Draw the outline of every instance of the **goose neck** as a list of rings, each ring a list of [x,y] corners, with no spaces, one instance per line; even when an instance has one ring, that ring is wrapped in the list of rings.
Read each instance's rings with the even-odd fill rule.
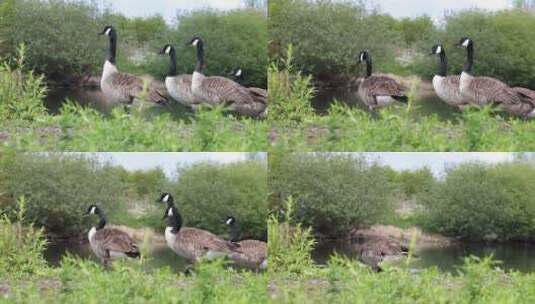
[[[438,75],[444,77],[448,76],[447,75],[447,58],[445,52],[441,52],[440,55],[440,63]]]
[[[100,229],[104,228],[107,222],[105,215],[101,215],[103,214],[99,215],[99,223],[95,226],[96,230],[100,230]]]
[[[111,34],[109,37],[109,46],[107,55],[107,59],[110,63],[115,64],[116,64],[116,54],[117,40],[117,36],[113,30]]]
[[[239,223],[235,222],[232,224],[231,225],[230,234],[231,242],[236,242],[240,241],[241,235],[241,229]]]
[[[199,40],[196,47],[197,58],[197,62],[195,67],[195,71],[201,73],[204,67],[204,48],[202,40]]]
[[[473,68],[473,62],[474,52],[474,48],[472,43],[470,43],[467,47],[467,59],[464,66],[463,71],[467,73],[471,73]]]
[[[176,57],[176,52],[173,48],[170,52],[170,66],[168,76],[172,77],[177,76],[177,72]],[[169,201],[168,204],[169,206]],[[172,200],[171,201],[172,203]]]
[[[168,227],[172,227],[171,232],[175,234],[182,228],[183,223],[182,218],[178,210],[174,207],[172,207],[173,213],[173,214],[168,217]]]
[[[366,68],[366,77],[370,77],[372,75],[373,69],[372,64],[372,60],[370,56],[371,55],[368,55],[365,60]]]

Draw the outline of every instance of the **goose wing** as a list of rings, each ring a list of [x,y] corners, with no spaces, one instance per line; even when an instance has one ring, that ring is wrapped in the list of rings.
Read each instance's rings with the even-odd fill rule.
[[[202,252],[213,251],[227,253],[234,250],[233,245],[228,242],[207,231],[199,229],[193,228],[185,227],[179,230],[176,241],[180,246],[185,248],[188,252]]]
[[[398,83],[398,82],[391,78],[387,76],[370,76],[363,81],[362,85],[366,87],[370,95],[375,96],[405,96],[405,88]]]
[[[166,94],[164,87],[157,88],[153,82],[148,80],[144,80],[139,77],[126,73],[115,73],[111,79],[112,85],[117,88],[123,96],[132,101],[135,98],[143,98],[149,101],[159,104],[163,104],[167,103],[167,99]]]
[[[511,89],[521,96],[524,101],[531,103],[529,104],[535,105],[535,91],[525,88],[519,87],[515,87]]]
[[[139,255],[139,250],[137,245],[133,239],[126,233],[118,229],[114,228],[107,228],[98,230],[95,237],[101,240],[101,247],[110,252],[115,252],[124,253],[128,255],[134,256]]]
[[[253,87],[249,87],[248,89],[251,94],[259,101],[265,103],[267,103],[267,99],[268,95],[267,90],[259,88]]]
[[[204,99],[210,101],[214,101],[217,103],[221,102],[238,103],[248,103],[253,102],[252,94],[248,89],[242,86],[230,79],[218,76],[208,77],[203,80],[203,90],[202,94]]]
[[[489,101],[500,103],[504,103],[515,104],[520,103],[520,99],[515,91],[511,89],[508,85],[497,79],[489,77],[478,77],[471,81],[468,88],[477,99],[485,98]]]

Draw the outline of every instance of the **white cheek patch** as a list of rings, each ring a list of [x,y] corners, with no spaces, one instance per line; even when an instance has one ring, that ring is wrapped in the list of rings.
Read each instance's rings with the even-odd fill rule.
[[[227,225],[230,225],[232,223],[232,219],[230,217],[226,222]]]
[[[236,72],[236,76],[241,76],[242,74],[242,70],[240,69]]]
[[[110,35],[112,29],[111,28],[107,28],[109,29],[106,29],[105,33],[106,35]]]
[[[360,56],[360,61],[364,61],[364,54],[363,52]]]
[[[469,44],[470,40],[469,39],[465,39],[462,44],[462,46],[467,47]]]
[[[163,199],[162,201],[166,203],[167,203],[167,202],[169,198],[169,194],[166,194]]]
[[[171,47],[169,46],[167,46],[165,52],[167,54],[169,54],[171,50]]]
[[[93,206],[90,211],[90,214],[93,215],[96,213],[96,208],[97,207]]]
[[[440,54],[442,51],[442,47],[440,46],[438,46],[436,50],[436,54]]]
[[[193,46],[197,46],[197,45],[199,41],[199,39],[195,39],[192,43]]]
[[[174,212],[173,214],[173,209],[171,208],[169,208],[168,212],[168,216],[173,216]]]

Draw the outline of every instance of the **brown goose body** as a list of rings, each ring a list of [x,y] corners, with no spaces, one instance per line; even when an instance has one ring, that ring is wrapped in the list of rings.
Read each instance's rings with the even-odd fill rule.
[[[193,262],[199,261],[200,259],[205,258],[209,259],[219,257],[226,256],[232,252],[233,252],[233,246],[226,241],[207,231],[195,228],[187,227],[182,227],[178,232],[173,233],[171,228],[167,226],[165,234],[166,241],[169,247],[177,254]]]
[[[360,260],[365,264],[371,267],[375,271],[381,271],[380,263],[389,258],[394,257],[400,256],[407,255],[408,249],[396,241],[385,239],[380,239],[378,240],[371,240],[364,243],[360,245],[359,256],[360,254]]]
[[[234,243],[237,246],[234,251],[239,253],[238,254],[234,253],[229,256],[238,265],[254,269],[267,269],[267,243],[262,241],[256,240],[242,240],[242,241]]]
[[[368,51],[362,51],[359,56],[359,64],[365,61],[366,67],[366,77],[359,79],[360,83],[358,87],[358,94],[363,103],[371,110],[389,105],[397,101],[406,103],[408,99],[405,92],[405,88],[392,78],[384,75],[372,75],[372,61],[371,56]]]
[[[121,73],[116,66],[116,55],[117,41],[118,37],[115,29],[111,26],[106,26],[100,34],[108,36],[109,40],[109,45],[106,59],[103,68],[102,76],[100,81],[101,89],[109,104],[131,104],[135,99],[143,101],[147,101],[159,104],[164,104],[168,101],[164,87],[150,80],[145,80],[139,77],[126,73]]]
[[[105,227],[106,223],[105,217],[97,206],[92,205],[88,210],[88,214],[96,214],[99,216],[100,220],[98,225],[91,228],[88,234],[88,239],[92,250],[106,267],[113,258],[121,258],[128,257],[132,258],[139,257],[140,255],[139,249],[135,241],[125,232],[116,228],[109,228]]]
[[[262,117],[266,112],[267,100],[258,96],[258,92],[251,91],[231,79],[219,76],[207,77],[202,72],[204,68],[204,49],[203,42],[199,37],[194,37],[190,43],[196,47],[197,55],[197,63],[192,78],[192,82],[191,89],[194,96],[204,103],[211,106],[226,105],[232,111],[242,115],[254,117]]]
[[[406,100],[405,89],[395,80],[387,76],[375,76],[375,75],[362,79],[358,88],[358,94],[361,99],[370,109],[374,109],[386,106],[398,101],[402,102]]]

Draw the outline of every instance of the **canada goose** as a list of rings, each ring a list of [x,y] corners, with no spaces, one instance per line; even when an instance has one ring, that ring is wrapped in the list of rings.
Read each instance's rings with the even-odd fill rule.
[[[459,88],[460,76],[447,76],[447,59],[444,47],[440,43],[432,47],[432,53],[429,55],[438,55],[440,59],[440,65],[438,73],[434,76],[432,81],[433,87],[438,97],[445,102],[450,105],[458,108],[462,111],[469,103],[462,96]]]
[[[474,101],[476,105],[483,106],[493,102],[501,106],[506,112],[527,118],[535,117],[535,92],[528,89],[516,87],[512,88],[501,81],[490,77],[476,77],[472,76],[474,52],[474,41],[464,36],[456,46],[466,48],[467,52],[467,59],[463,68],[460,79],[460,91],[463,97],[469,100]]]
[[[134,99],[146,96],[145,99],[158,104],[166,104],[167,102],[164,92],[157,88],[155,83],[145,81],[138,77],[130,74],[119,72],[116,65],[116,58],[117,36],[116,30],[111,26],[106,26],[99,35],[105,35],[109,37],[109,46],[106,60],[104,64],[102,75],[100,83],[101,89],[109,103],[114,104],[122,103],[123,104],[132,104]]]
[[[408,102],[408,98],[405,93],[404,88],[397,82],[393,79],[387,76],[372,76],[372,58],[367,50],[360,52],[358,62],[360,64],[365,61],[366,67],[366,76],[361,81],[358,88],[358,93],[361,99],[369,108],[371,110],[391,104],[395,101],[406,103]]]
[[[127,233],[115,228],[105,228],[106,222],[106,217],[99,207],[95,205],[88,206],[87,214],[92,215],[98,215],[100,220],[99,223],[91,228],[88,234],[88,239],[92,250],[105,266],[108,266],[112,258],[125,257],[136,258],[140,256],[140,253],[138,247],[132,238]]]
[[[187,227],[182,227],[182,218],[176,207],[172,206],[166,208],[166,212],[164,216],[167,218],[167,226],[165,232],[165,238],[168,246],[177,254],[195,263],[203,258],[210,259],[227,256],[234,252],[235,246],[228,242],[219,238],[215,235],[207,231],[195,228]]]
[[[371,267],[374,271],[378,272],[382,271],[380,264],[385,260],[389,258],[402,256],[407,255],[409,251],[407,247],[402,245],[396,241],[384,239],[379,239],[377,240],[369,240],[364,243],[360,245],[360,251],[359,253],[361,262]]]
[[[241,227],[234,217],[228,216],[225,222],[230,228],[230,242],[236,246],[240,254],[231,254],[230,258],[234,260],[239,265],[240,265],[255,269],[267,269],[267,244],[266,242],[250,239],[240,241],[241,235]]]
[[[165,80],[165,85],[169,93],[175,100],[184,105],[195,109],[199,105],[196,103],[196,99],[193,95],[191,89],[191,82],[192,76],[187,74],[177,75],[176,56],[176,50],[173,45],[168,44],[158,53],[162,55],[165,54],[169,55],[170,59],[170,66],[168,74]]]
[[[192,91],[194,96],[200,100],[212,106],[223,104],[227,104],[229,109],[240,114],[255,117],[265,117],[267,108],[267,100],[258,96],[258,94],[251,91],[232,80],[227,78],[217,76],[211,77],[207,77],[202,74],[204,67],[204,47],[202,39],[198,37],[194,37],[189,43],[196,48],[197,57],[197,61],[192,78]]]
[[[255,87],[247,87],[248,90],[253,94],[259,98],[263,98],[267,103],[267,97],[268,95],[267,90]],[[241,83],[244,79],[244,75],[243,71],[240,67],[236,67],[231,71],[230,75],[232,76],[233,80],[241,84]]]

